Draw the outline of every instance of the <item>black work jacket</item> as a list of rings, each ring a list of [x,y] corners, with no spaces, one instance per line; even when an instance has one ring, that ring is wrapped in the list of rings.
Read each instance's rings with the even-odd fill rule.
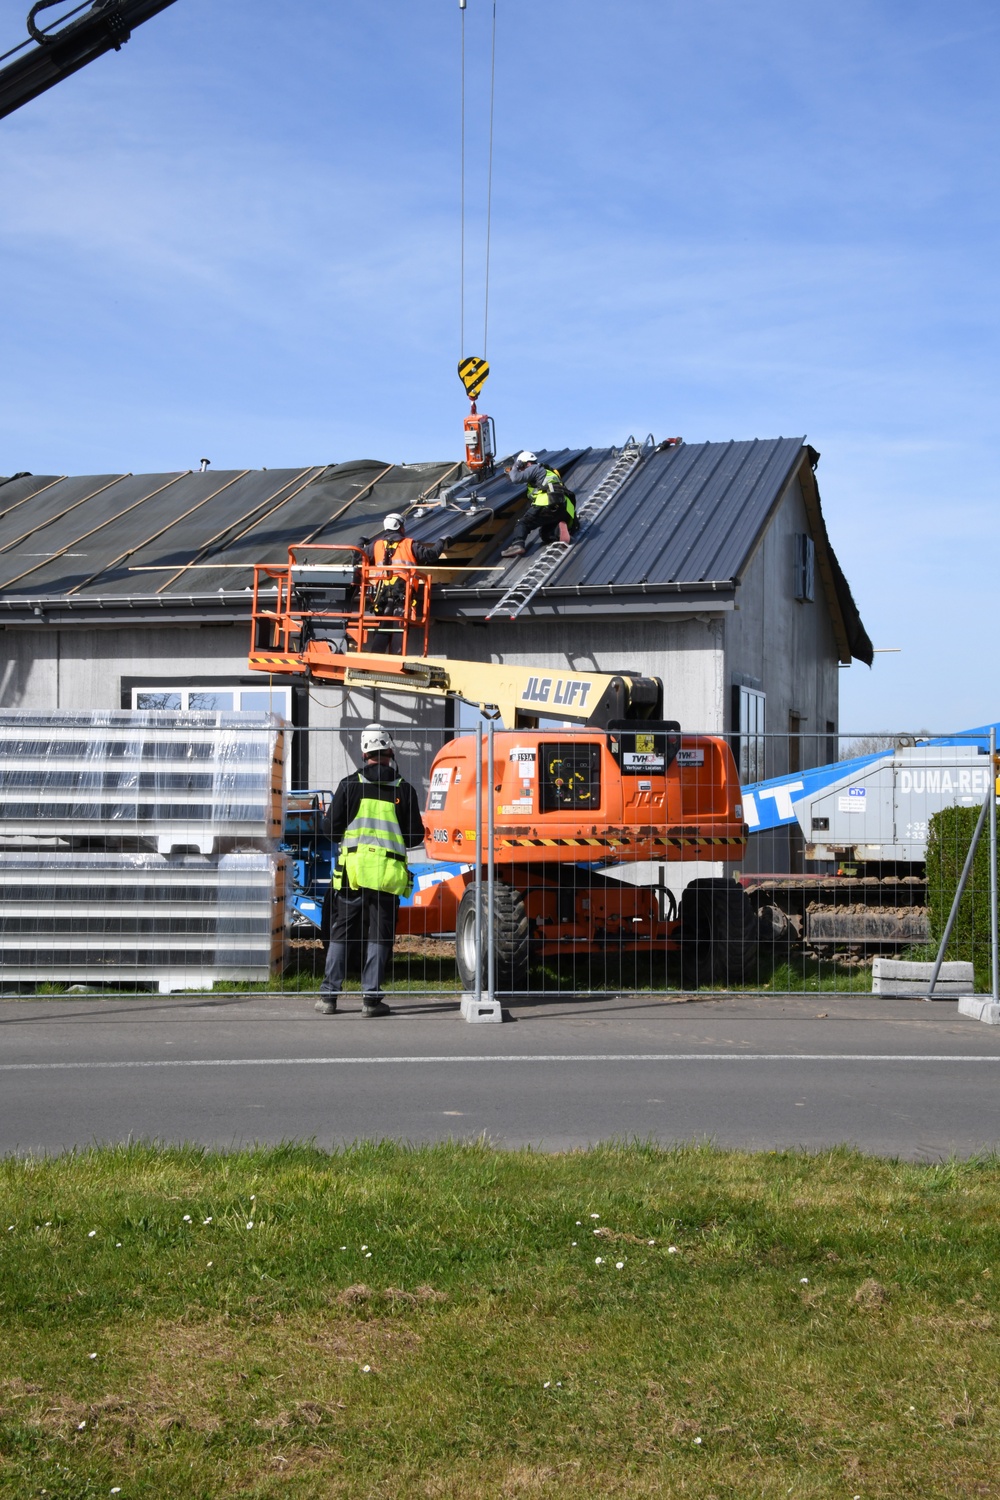
[[[356,772],[343,779],[337,787],[326,823],[327,833],[334,842],[340,843],[346,830],[357,814],[363,796],[394,802],[398,822],[406,848],[415,848],[424,841],[424,831],[418,798],[413,786],[400,778],[396,766],[385,767],[378,764],[363,767],[363,782]]]

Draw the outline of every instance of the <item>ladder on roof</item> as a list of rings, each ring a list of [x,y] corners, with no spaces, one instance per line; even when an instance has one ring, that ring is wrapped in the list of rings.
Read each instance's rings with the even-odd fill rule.
[[[545,546],[537,558],[505,592],[495,607],[486,614],[486,620],[502,615],[514,621],[572,550],[572,542],[556,541]],[[613,460],[596,487],[580,505],[577,512],[578,523],[592,524],[617,495],[641,458],[644,446],[629,438],[618,455]]]

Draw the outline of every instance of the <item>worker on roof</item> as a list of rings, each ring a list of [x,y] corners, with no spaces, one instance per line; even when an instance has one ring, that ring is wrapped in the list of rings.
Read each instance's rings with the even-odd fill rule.
[[[540,462],[537,455],[526,450],[520,452],[512,464],[505,466],[505,471],[514,485],[526,484],[529,507],[520,518],[508,544],[501,553],[502,558],[524,556],[529,532],[538,529],[542,546],[558,540],[568,543],[576,525],[575,495],[565,484],[559,471]]]
[[[413,888],[405,851],[423,843],[424,831],[418,798],[414,788],[398,774],[391,736],[378,724],[369,724],[361,733],[362,770],[344,778],[336,789],[325,829],[339,849],[331,883],[335,895],[324,976],[315,1009],[326,1016],[336,1014],[347,971],[348,943],[359,931],[364,942],[362,981],[362,1015],[375,1018],[392,1013],[384,1001],[383,982],[393,947],[400,898]]]
[[[364,550],[369,562],[369,589],[366,611],[379,616],[401,617],[406,606],[406,578],[416,570],[436,562],[451,544],[451,537],[444,536],[435,543],[422,542],[406,537],[404,516],[394,512],[385,516],[381,533],[373,541],[366,541]],[[401,650],[402,633],[400,629],[387,626],[373,633],[366,646],[372,651],[397,652]],[[411,592],[411,609],[416,603],[416,594]]]

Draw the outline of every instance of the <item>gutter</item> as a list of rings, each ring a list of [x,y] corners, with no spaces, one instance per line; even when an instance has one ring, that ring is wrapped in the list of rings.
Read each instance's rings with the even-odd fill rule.
[[[740,582],[737,578],[720,580],[703,580],[687,582],[608,584],[596,585],[565,585],[545,588],[539,592],[546,596],[593,597],[611,597],[627,594],[647,595],[716,592],[733,593]],[[441,596],[448,599],[459,599],[467,597],[490,600],[501,597],[504,590],[493,587],[465,587],[450,585],[441,591]]]
[[[204,595],[174,594],[159,596],[40,596],[0,597],[0,625],[91,624],[102,626],[138,623],[138,617],[149,616],[151,624],[162,625],[170,624],[189,625],[250,621],[253,591],[246,589]]]

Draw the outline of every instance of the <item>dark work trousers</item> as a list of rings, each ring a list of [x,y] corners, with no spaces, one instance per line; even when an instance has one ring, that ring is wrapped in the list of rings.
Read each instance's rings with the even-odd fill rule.
[[[511,537],[512,543],[525,544],[531,531],[539,528],[541,544],[546,545],[557,540],[560,521],[569,524],[568,514],[563,504],[550,504],[545,506],[530,505],[518,522]]]
[[[365,999],[381,998],[385,973],[392,953],[399,902],[399,898],[389,893],[369,890],[351,890],[345,885],[337,894],[331,922],[331,932],[321,993],[336,998],[341,992],[346,974],[349,940],[361,936],[365,943],[362,976],[362,991]]]

